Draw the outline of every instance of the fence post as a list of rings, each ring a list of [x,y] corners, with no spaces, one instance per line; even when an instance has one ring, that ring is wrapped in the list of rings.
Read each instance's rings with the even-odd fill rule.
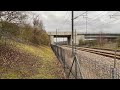
[[[75,61],[75,79],[77,79],[77,60],[75,59],[77,59],[75,55],[74,57]]]
[[[62,64],[63,62],[63,58],[62,53],[62,49],[63,48],[59,47],[59,58],[61,62]]]
[[[115,49],[115,53],[114,62],[114,67],[112,69],[112,79],[116,79],[116,51]]]
[[[117,79],[117,76],[116,78],[117,75],[116,74],[117,70],[116,72],[117,69],[116,68],[112,68],[112,79]]]
[[[59,55],[61,62],[62,60],[62,49],[61,46],[59,52],[60,50],[59,54],[60,52],[60,57]]]
[[[57,52],[56,52],[59,59],[59,47],[57,45]]]
[[[61,59],[63,64],[64,70],[65,72],[65,60],[64,55],[65,57],[64,49],[61,48]]]
[[[80,64],[81,60],[78,61],[77,54],[75,56],[77,64],[77,67],[79,71],[80,77],[82,79],[83,79],[80,67]],[[80,61],[80,62],[79,63],[79,61]],[[78,78],[78,75],[77,76]]]
[[[64,67],[64,71],[66,67],[65,56],[65,50],[63,48],[63,55]]]
[[[57,57],[58,57],[57,52],[57,46],[55,46],[56,48],[56,52],[55,52]]]
[[[95,61],[95,71],[96,69],[96,59]]]

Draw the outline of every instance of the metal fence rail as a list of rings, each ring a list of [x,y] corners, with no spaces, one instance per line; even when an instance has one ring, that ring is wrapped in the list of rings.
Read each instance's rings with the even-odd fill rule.
[[[64,70],[66,74],[67,78],[72,79],[82,79],[82,75],[80,69],[80,63],[79,62],[76,54],[74,55],[71,64],[66,58],[65,50],[59,46],[55,45],[51,45],[51,47],[53,50],[58,59],[62,64],[64,68]]]
[[[113,65],[110,65],[100,62],[97,61],[87,57],[83,57],[85,56],[80,54],[75,54],[72,58],[71,55],[72,57],[72,52],[68,50],[66,50],[59,46],[55,45],[51,45],[52,48],[59,61],[61,62],[64,68],[64,70],[66,74],[67,78],[74,79],[120,79],[120,69],[118,67],[116,68],[115,69]]]

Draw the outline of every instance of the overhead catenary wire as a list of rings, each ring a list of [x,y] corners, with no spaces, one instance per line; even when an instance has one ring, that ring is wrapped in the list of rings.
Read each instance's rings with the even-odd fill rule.
[[[106,15],[107,14],[105,14],[101,16],[91,21],[91,22],[97,19]],[[116,14],[115,12],[113,15]],[[88,23],[90,23],[89,21]],[[94,23],[96,23],[95,21]]]
[[[92,22],[97,19],[100,18],[106,15],[106,14],[103,14],[103,13],[105,13],[105,11],[102,12],[95,16],[94,16],[95,18],[93,18],[93,20],[90,20],[90,22],[88,22],[89,25]],[[114,14],[116,14],[115,12]],[[102,13],[103,15],[101,15]],[[100,15],[101,15],[101,16]],[[97,17],[97,18],[96,18]],[[89,21],[89,20],[88,20]],[[94,22],[95,23],[95,22]]]
[[[106,23],[101,24],[104,25],[112,22],[113,24],[114,21],[118,21],[118,19],[113,18],[115,19]],[[100,26],[102,25],[99,25],[96,27]],[[115,14],[116,14],[116,13],[115,12]],[[114,14],[113,13],[113,15],[114,15]],[[119,16],[120,16],[120,15],[119,14]]]
[[[89,24],[91,22],[106,15],[106,14],[103,14],[103,13],[105,13],[106,11],[104,11],[93,17],[97,17],[97,18],[93,18],[93,20],[90,20]],[[113,15],[119,12],[114,13]],[[102,13],[103,15],[101,15]],[[101,15],[101,16],[100,15]]]
[[[97,19],[105,16],[106,14],[103,14],[103,13],[105,13],[105,11],[97,15],[96,15],[97,18],[94,19],[93,20],[90,20],[90,22],[88,22],[89,25],[92,22],[92,25],[93,23],[97,23],[92,21],[95,21]],[[102,16],[101,14],[103,14]],[[101,16],[100,15],[101,15]]]
[[[86,26],[88,26],[92,22],[93,23],[94,20],[98,19],[98,18],[100,18],[106,15],[106,14],[104,14],[105,13],[105,11],[102,12],[94,16],[93,20],[90,20],[89,17],[87,18],[87,25]],[[65,22],[60,25],[61,26],[60,29],[63,29],[63,27],[65,26],[67,22],[68,22],[70,15],[69,12],[67,11],[63,17],[65,21]],[[88,11],[83,12],[83,13],[77,16],[74,19],[76,19],[79,18],[80,16],[85,16],[85,13],[87,13]],[[118,13],[118,12],[115,13],[114,14]],[[89,22],[89,20],[91,21]],[[97,24],[94,22],[95,24]],[[67,17],[67,16],[69,16]],[[86,30],[87,31],[87,29]],[[69,14],[69,15],[68,15]],[[102,14],[103,14],[103,15]],[[99,23],[98,23],[99,24]],[[86,27],[87,28],[87,27]]]
[[[112,22],[116,21],[116,19],[109,22],[105,23],[99,25],[94,28],[95,29],[103,25],[106,25],[112,23],[110,22],[114,23]]]
[[[105,13],[105,11],[98,14],[98,15],[94,16],[94,18],[92,20],[90,20],[90,22],[88,23],[93,22],[94,20],[98,19],[98,18],[103,17],[105,14],[102,13]],[[103,14],[102,16],[101,14]],[[95,18],[96,16],[97,18]],[[101,15],[101,16],[100,15]]]
[[[72,55],[74,55],[74,20],[86,13],[88,12],[86,11],[83,13],[79,15],[74,18],[74,11],[72,11],[72,17],[71,15],[72,25]],[[75,33],[76,35],[76,30]],[[76,39],[76,38],[75,37],[75,39]],[[76,42],[75,41],[75,43],[76,43]],[[76,45],[75,44],[75,46],[76,46]]]
[[[83,13],[79,15],[79,16],[83,16],[81,15],[86,16],[84,15],[82,15],[89,12],[87,11]],[[94,17],[97,17],[103,13],[103,12],[95,16]],[[91,22],[95,20],[96,19],[98,18],[93,19],[95,18],[92,19],[94,20],[91,20]],[[105,12],[105,11],[104,10],[104,12]],[[77,16],[77,17],[78,17],[78,16]]]
[[[85,11],[85,12],[79,15],[72,19],[74,19],[74,20],[80,17],[80,16],[84,16],[82,15],[88,12],[89,11]]]
[[[60,25],[62,26],[58,29],[62,29],[64,26],[65,24],[66,26],[66,23],[69,19],[71,15],[72,14],[68,14],[68,17],[64,19],[66,21],[62,24]],[[66,15],[67,15],[67,14],[66,13]]]
[[[96,20],[97,18],[94,19],[93,20],[90,20],[90,22],[88,22],[89,20],[88,17],[86,18],[86,28],[87,28],[88,24],[90,24],[90,22],[94,21],[94,20]],[[98,17],[99,15],[103,14],[103,12],[98,14],[98,15],[95,16]],[[86,15],[88,15],[87,13],[88,13],[88,11],[86,11]],[[104,15],[101,15],[104,16]],[[105,11],[104,11],[105,12]],[[101,17],[101,16],[100,16]],[[87,30],[87,29],[86,29]]]
[[[68,11],[67,11],[64,16],[60,17],[64,19],[65,19],[68,13]],[[62,23],[61,26],[63,25]]]
[[[97,16],[100,15],[104,12],[100,13],[97,15],[95,15],[99,18],[105,16],[106,14],[103,15],[99,17]],[[94,20],[92,20],[89,22],[86,23],[88,24],[86,25],[90,24],[91,21],[92,22],[93,21],[97,19],[96,16]],[[112,14],[114,15],[118,13],[117,11],[116,13]],[[115,21],[114,19],[112,22]],[[88,18],[87,21],[88,21],[89,21]],[[106,24],[107,24],[107,23],[103,23]],[[101,25],[96,25],[99,26]],[[109,23],[111,22],[107,22]],[[94,23],[95,23],[96,22],[94,22]]]

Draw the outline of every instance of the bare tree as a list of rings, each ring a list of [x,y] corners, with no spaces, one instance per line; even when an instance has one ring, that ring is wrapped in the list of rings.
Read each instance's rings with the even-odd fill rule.
[[[44,30],[44,26],[42,20],[41,21],[38,14],[37,16],[33,17],[33,23],[34,27],[40,30]]]
[[[24,19],[28,16],[27,15],[25,12],[19,11],[0,11],[0,21],[4,21],[14,23],[19,23],[23,21],[24,20],[26,20]]]

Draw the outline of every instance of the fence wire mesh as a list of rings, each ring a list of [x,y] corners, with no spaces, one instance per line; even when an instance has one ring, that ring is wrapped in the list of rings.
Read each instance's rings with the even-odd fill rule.
[[[52,48],[55,54],[59,60],[62,64],[64,68],[64,70],[66,74],[66,76],[70,79],[119,79],[120,77],[120,70],[117,66],[117,68],[115,68],[111,65],[110,65],[100,62],[97,61],[89,58],[87,57],[83,57],[82,55],[78,54],[76,54],[73,58],[72,56],[72,52],[68,50],[66,50],[59,46],[53,45],[51,45]]]

